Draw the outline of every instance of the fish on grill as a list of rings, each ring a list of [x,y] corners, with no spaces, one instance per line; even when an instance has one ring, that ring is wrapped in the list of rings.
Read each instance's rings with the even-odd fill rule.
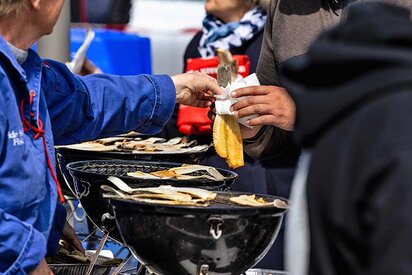
[[[128,200],[134,200],[143,202],[163,204],[174,205],[197,205],[206,206],[217,198],[217,193],[203,189],[187,187],[175,187],[168,185],[162,185],[158,187],[132,188],[120,179],[115,177],[109,177],[108,180],[121,190],[117,190],[109,186],[105,185],[101,187],[104,192],[103,197],[108,198],[120,198]],[[245,206],[258,207],[268,207],[272,206],[282,209],[288,209],[288,204],[284,201],[279,199],[275,199],[272,201],[267,201],[262,198],[257,198],[255,194],[249,195],[244,194],[239,196],[226,198],[228,204],[229,203]]]
[[[178,167],[171,168],[166,170],[161,170],[148,173],[145,173],[141,171],[130,172],[126,175],[133,177],[145,179],[152,179],[156,178],[161,179],[174,179],[181,180],[206,179],[218,181],[224,180],[225,178],[218,170],[213,167],[200,165],[195,165],[183,164],[182,166]],[[196,175],[197,172],[204,172],[204,174]]]
[[[133,200],[152,203],[156,203],[174,205],[195,205],[199,204],[203,205],[207,205],[208,201],[215,199],[216,193],[210,191],[197,188],[184,188],[182,187],[178,188],[168,185],[164,185],[157,187],[137,188],[133,189],[119,179],[118,178],[110,177],[110,181],[116,185],[121,190],[117,190],[109,186],[103,185],[102,190],[106,192],[103,196],[107,198],[120,198]]]
[[[274,206],[278,208],[287,209],[288,207],[287,203],[281,200],[277,199],[274,200],[269,202],[264,200],[263,198],[256,198],[256,195],[239,195],[241,196],[233,197],[229,198],[230,201],[240,205],[257,207],[268,206]]]
[[[186,153],[206,151],[210,146],[208,145],[197,145],[197,141],[195,140],[188,142],[186,138],[179,137],[168,140],[162,138],[152,137],[145,139],[141,137],[111,137],[70,145],[58,146],[61,147],[78,150],[95,151],[114,151],[138,153],[151,153],[155,152],[174,153]]]

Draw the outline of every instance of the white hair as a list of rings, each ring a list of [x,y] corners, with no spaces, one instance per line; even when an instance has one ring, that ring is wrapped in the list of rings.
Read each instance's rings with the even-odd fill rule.
[[[24,8],[27,3],[27,0],[0,0],[0,18],[2,18],[14,13],[15,14],[19,14]]]

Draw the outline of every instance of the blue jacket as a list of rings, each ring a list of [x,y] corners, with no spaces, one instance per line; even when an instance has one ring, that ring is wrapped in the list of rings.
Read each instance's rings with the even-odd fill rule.
[[[27,59],[22,65],[18,64],[5,41],[0,36],[0,258],[0,274],[26,274],[33,270],[46,255],[46,245],[53,222],[57,199],[55,183],[48,168],[45,150],[46,146],[50,159],[54,161],[54,144],[68,144],[127,132],[132,130],[150,134],[160,131],[172,113],[175,102],[175,89],[171,78],[167,76],[151,76],[147,75],[133,76],[96,75],[83,77],[73,75],[63,64],[52,61],[45,62],[31,49]],[[45,144],[32,128],[40,128],[44,129]],[[21,113],[31,126],[23,127]]]

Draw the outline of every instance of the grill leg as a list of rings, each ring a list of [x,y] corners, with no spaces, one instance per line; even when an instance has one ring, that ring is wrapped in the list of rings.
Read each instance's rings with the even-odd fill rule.
[[[117,275],[129,260],[132,256],[132,255],[129,251],[129,253],[123,261],[115,270],[112,274],[113,275]]]
[[[136,275],[145,275],[146,273],[146,269],[144,265],[140,264],[136,272]]]
[[[95,254],[92,257],[86,273],[86,275],[91,275],[94,267],[96,263],[98,257],[102,249],[106,242],[109,235],[110,234],[106,233],[105,234],[100,242]]]

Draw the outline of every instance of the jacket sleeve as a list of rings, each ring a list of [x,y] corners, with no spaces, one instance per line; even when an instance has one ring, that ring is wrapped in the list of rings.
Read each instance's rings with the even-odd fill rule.
[[[0,209],[0,259],[0,273],[3,272],[6,274],[25,274],[29,273],[36,268],[39,263],[43,260],[46,254],[46,239],[41,233],[34,229],[31,225],[21,221],[15,217],[7,213]]]
[[[159,132],[171,116],[175,102],[175,87],[170,77],[165,75],[152,76],[148,75],[128,76],[119,76],[104,74],[92,75],[83,77],[72,74],[65,65],[54,61],[48,61],[44,69],[42,83],[51,120],[55,142],[57,144],[69,144],[97,138],[110,136],[135,130],[141,133],[152,134]]]
[[[412,228],[412,218],[410,212],[412,208],[412,187],[411,183],[412,173],[411,167],[412,159],[412,139],[410,138],[392,145],[398,149],[396,150],[386,148],[381,158],[375,156],[377,164],[372,165],[373,169],[369,169],[364,171],[367,176],[365,191],[363,195],[365,210],[361,218],[364,222],[364,227],[367,232],[368,253],[371,258],[365,259],[368,263],[362,275],[409,274],[412,269],[412,263],[411,259],[412,251],[412,240],[411,236]]]
[[[267,126],[254,138],[244,140],[244,149],[245,153],[255,159],[261,160],[274,157],[294,146],[293,144],[292,133],[273,126]],[[274,18],[278,1],[274,0],[270,4],[267,18],[264,30],[262,46],[256,72],[261,85],[280,86],[278,66],[279,64],[278,60],[276,60],[274,52],[275,51],[273,42],[272,31]],[[298,150],[296,147],[292,150]]]

